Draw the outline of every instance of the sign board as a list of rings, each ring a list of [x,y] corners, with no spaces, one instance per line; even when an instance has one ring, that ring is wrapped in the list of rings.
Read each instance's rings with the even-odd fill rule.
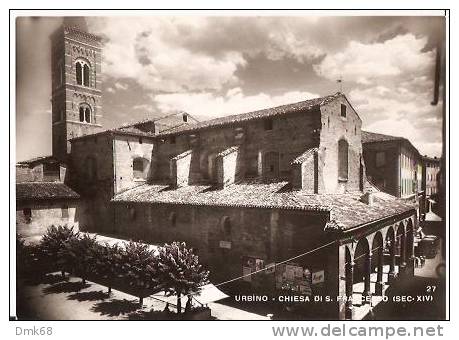
[[[221,241],[220,240],[219,245],[220,248],[231,249],[231,242],[227,241]]]
[[[268,274],[273,274],[275,273],[276,265],[275,263],[271,263],[269,264],[264,268],[266,268],[265,273]]]
[[[324,282],[324,270],[323,270],[316,272],[312,273],[312,284],[316,284]]]
[[[243,277],[243,281],[250,282],[252,281],[250,273],[252,272],[250,267],[243,267],[242,271]]]

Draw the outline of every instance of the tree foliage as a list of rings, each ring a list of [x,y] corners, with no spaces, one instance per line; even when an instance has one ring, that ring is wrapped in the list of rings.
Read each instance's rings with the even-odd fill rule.
[[[62,270],[69,270],[69,268],[63,257],[62,251],[66,246],[69,242],[74,241],[79,238],[79,232],[74,232],[73,227],[61,226],[51,226],[43,236],[41,240],[39,245],[40,249],[40,254],[43,260],[48,263],[52,263],[58,266]]]
[[[153,289],[158,286],[158,270],[157,259],[154,253],[147,244],[138,243],[131,241],[129,241],[121,252],[121,256],[120,260],[122,264],[121,275],[124,281],[135,290],[149,289]]]
[[[95,236],[92,237],[86,234],[80,235],[70,238],[64,245],[60,252],[59,256],[64,262],[66,267],[71,268],[74,273],[82,278],[84,283],[89,274],[95,272],[97,258],[100,252],[101,246],[96,240]]]
[[[209,272],[203,269],[199,262],[198,256],[194,253],[192,249],[186,247],[185,242],[174,242],[159,248],[158,260],[160,271],[160,281],[162,286],[168,295],[177,295],[177,312],[180,313],[181,309],[181,295],[190,295],[199,291],[202,285],[206,284],[208,281]]]
[[[111,286],[114,282],[116,280],[122,277],[123,269],[122,254],[122,250],[118,244],[110,245],[107,242],[99,247],[97,256],[95,260],[95,270],[94,274],[105,282],[109,287],[109,293],[111,290]]]

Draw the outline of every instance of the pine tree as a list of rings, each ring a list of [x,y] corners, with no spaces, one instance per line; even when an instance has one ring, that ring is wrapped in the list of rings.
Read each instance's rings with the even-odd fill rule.
[[[160,281],[168,296],[177,295],[177,313],[181,313],[181,299],[182,295],[187,296],[200,291],[202,285],[208,282],[209,272],[203,269],[199,262],[198,256],[194,254],[192,249],[187,248],[184,242],[174,242],[171,244],[167,244],[159,249],[159,253],[158,257],[160,270]]]

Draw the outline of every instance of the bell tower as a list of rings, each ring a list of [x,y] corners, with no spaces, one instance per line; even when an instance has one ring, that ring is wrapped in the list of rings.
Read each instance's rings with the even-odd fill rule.
[[[51,48],[52,92],[52,155],[58,159],[65,162],[70,151],[70,139],[81,136],[95,133],[102,130],[101,120],[102,116],[101,67],[102,47],[101,38],[88,32],[87,25],[85,19],[80,17],[65,17],[62,26],[51,35]]]

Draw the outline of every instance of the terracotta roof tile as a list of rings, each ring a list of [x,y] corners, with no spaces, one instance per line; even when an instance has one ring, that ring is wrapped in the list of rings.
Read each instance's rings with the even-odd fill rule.
[[[139,203],[172,204],[219,206],[259,208],[293,209],[297,210],[330,212],[333,224],[344,230],[366,223],[415,209],[412,205],[397,199],[387,194],[375,193],[374,204],[368,205],[360,201],[361,192],[341,194],[308,194],[304,192],[290,190],[288,182],[277,182],[267,184],[249,183],[230,185],[222,189],[216,189],[207,185],[195,185],[176,188],[172,188],[167,185],[154,185],[146,184],[126,191],[115,196],[112,202]]]
[[[312,99],[295,103],[275,107],[239,114],[226,116],[200,122],[169,129],[159,135],[166,135],[184,132],[188,132],[208,128],[232,124],[247,121],[254,119],[261,119],[291,113],[305,111],[310,111],[316,107],[327,103],[342,95],[340,92],[331,95]]]
[[[405,138],[401,137],[388,135],[376,133],[365,131],[362,130],[362,143],[381,142],[388,141],[405,140]]]
[[[307,150],[296,158],[290,163],[295,164],[301,164],[307,160],[315,154],[313,153],[318,151],[318,148],[312,148]]]
[[[41,200],[64,199],[75,199],[80,197],[76,192],[63,183],[59,182],[26,182],[22,183],[16,183],[16,200],[20,201],[23,200]]]

